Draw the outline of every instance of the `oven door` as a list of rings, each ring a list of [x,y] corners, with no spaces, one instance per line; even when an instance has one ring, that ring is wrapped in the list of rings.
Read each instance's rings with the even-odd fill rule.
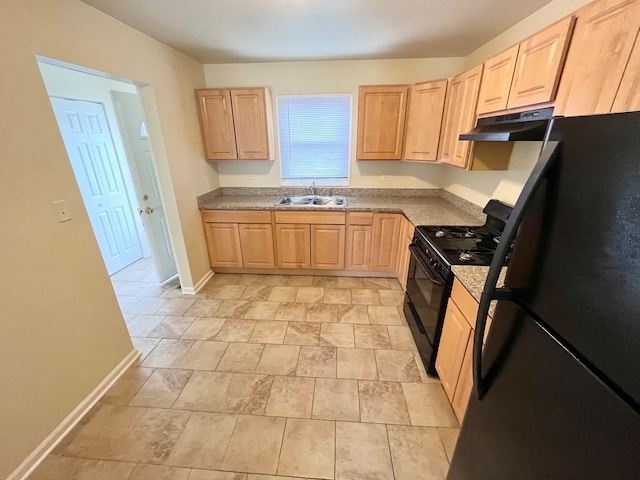
[[[407,295],[405,301],[404,310],[406,318],[428,374],[433,376],[437,375],[435,368],[435,355],[441,332],[446,303],[451,291],[451,275],[445,275],[433,268],[428,257],[417,246],[409,245],[411,255],[407,283]]]

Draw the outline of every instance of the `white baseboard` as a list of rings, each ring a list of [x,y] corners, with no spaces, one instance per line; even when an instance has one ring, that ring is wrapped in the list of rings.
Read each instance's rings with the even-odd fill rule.
[[[100,399],[114,384],[122,375],[140,356],[139,352],[134,348],[100,383],[46,438],[17,468],[6,480],[22,480],[27,478],[72,429],[95,405]]]
[[[214,274],[213,270],[209,270],[196,284],[194,287],[182,287],[182,294],[196,294],[211,278]]]

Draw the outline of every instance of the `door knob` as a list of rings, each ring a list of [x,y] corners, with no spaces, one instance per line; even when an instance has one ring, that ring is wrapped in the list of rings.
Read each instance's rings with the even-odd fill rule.
[[[145,212],[147,214],[149,214],[153,213],[154,210],[150,207],[146,207]]]

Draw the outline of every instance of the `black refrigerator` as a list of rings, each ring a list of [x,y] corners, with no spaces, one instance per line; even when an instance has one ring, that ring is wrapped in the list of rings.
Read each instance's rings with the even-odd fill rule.
[[[447,480],[640,479],[640,113],[554,119],[542,153],[508,221],[485,284],[477,319],[473,357],[474,386]],[[515,237],[504,288],[495,288],[502,261]],[[484,351],[481,345],[490,301],[498,301]]]

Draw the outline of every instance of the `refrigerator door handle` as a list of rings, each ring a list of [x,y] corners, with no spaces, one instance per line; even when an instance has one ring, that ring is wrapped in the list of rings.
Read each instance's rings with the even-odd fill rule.
[[[482,374],[482,358],[483,344],[489,308],[492,300],[507,300],[511,298],[510,292],[504,289],[497,289],[496,285],[505,260],[523,217],[538,188],[549,169],[559,155],[560,147],[560,142],[550,141],[545,146],[510,215],[492,260],[482,294],[477,315],[472,356],[474,393],[480,401],[489,389]]]

